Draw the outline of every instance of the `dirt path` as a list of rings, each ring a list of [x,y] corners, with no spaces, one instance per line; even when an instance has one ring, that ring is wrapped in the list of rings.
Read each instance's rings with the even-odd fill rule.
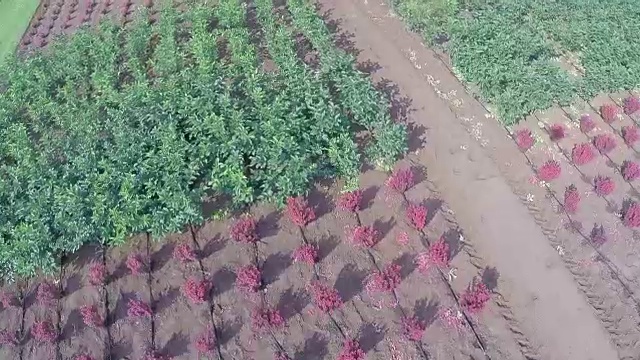
[[[530,211],[512,191],[510,184],[501,176],[498,166],[481,146],[469,133],[465,125],[433,89],[416,59],[435,59],[432,51],[424,48],[417,37],[406,32],[402,22],[389,14],[389,9],[377,1],[355,0],[321,0],[322,10],[331,10],[331,19],[341,20],[340,29],[354,34],[352,40],[358,49],[363,49],[358,58],[367,59],[379,64],[381,68],[373,77],[377,79],[387,79],[398,85],[400,93],[412,99],[415,110],[411,117],[417,125],[426,128],[425,146],[410,156],[411,160],[426,167],[430,177],[438,188],[479,252],[496,267],[501,275],[499,282],[505,296],[531,346],[537,349],[541,359],[617,359],[616,349],[592,309],[578,289],[571,272],[564,266],[562,260],[532,216]],[[429,72],[435,77],[456,81],[443,64],[432,63]],[[524,161],[514,144],[505,148],[511,151],[514,163]],[[497,133],[500,125],[490,119],[483,125]],[[503,142],[510,142],[504,132]],[[526,176],[522,175],[521,180],[526,182]]]

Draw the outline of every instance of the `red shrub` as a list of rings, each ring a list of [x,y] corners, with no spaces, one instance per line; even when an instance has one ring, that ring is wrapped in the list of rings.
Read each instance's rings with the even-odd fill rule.
[[[365,354],[356,340],[351,339],[347,339],[344,343],[343,347],[338,357],[338,360],[365,360]]]
[[[256,243],[259,239],[257,232],[257,221],[253,217],[247,216],[243,216],[237,220],[231,225],[230,230],[230,237],[234,240],[238,242],[245,243]]]
[[[422,272],[427,272],[433,264],[434,265],[439,268],[448,268],[450,259],[449,256],[449,247],[443,236],[437,241],[433,242],[429,247],[428,251],[422,253],[417,256],[416,262],[418,269]]]
[[[529,150],[535,144],[535,140],[530,130],[528,129],[521,129],[515,132],[515,140],[517,145],[520,150],[525,151]]]
[[[169,360],[169,358],[152,349],[151,349],[147,351],[143,358],[143,360]]]
[[[127,257],[126,264],[127,268],[130,270],[133,275],[138,275],[144,271],[145,269],[145,265],[143,261],[142,260],[142,255],[138,253],[132,253]]]
[[[620,112],[620,110],[618,106],[614,104],[605,104],[600,107],[600,113],[602,117],[605,122],[610,124],[616,120]]]
[[[612,136],[608,134],[601,134],[596,136],[594,140],[594,144],[596,148],[600,153],[605,154],[609,153],[612,150],[616,147],[615,139]]]
[[[274,356],[274,360],[290,360],[290,357],[285,353],[281,352],[277,352]]]
[[[255,308],[251,315],[253,328],[256,332],[267,331],[283,328],[285,324],[285,320],[277,309],[260,308]]]
[[[343,303],[341,298],[337,290],[322,283],[318,281],[314,281],[308,286],[308,290],[316,306],[322,311],[326,313],[333,311],[341,307]]]
[[[419,341],[422,339],[424,332],[426,328],[423,323],[422,323],[415,317],[408,317],[403,319],[402,324],[404,334],[409,340],[414,341]]]
[[[379,232],[372,227],[374,226],[356,226],[356,227],[347,232],[347,239],[354,244],[361,247],[370,248],[376,245],[378,241]]]
[[[128,310],[127,315],[130,317],[151,317],[153,313],[149,305],[142,301],[134,299],[130,299],[128,302]]]
[[[622,135],[624,140],[627,145],[631,146],[635,144],[640,138],[640,133],[637,126],[624,126],[622,129]]]
[[[634,96],[629,96],[623,100],[623,109],[625,114],[630,115],[640,110],[640,100],[638,97]]]
[[[454,329],[459,331],[465,327],[465,319],[463,314],[459,310],[453,309],[445,309],[439,313],[439,318],[446,327]]]
[[[541,165],[537,172],[539,179],[546,182],[557,179],[561,175],[561,170],[560,163],[554,160],[550,160]]]
[[[342,193],[338,199],[338,205],[341,209],[352,212],[355,212],[360,210],[363,195],[362,191],[358,189],[353,191],[347,192]]]
[[[189,278],[182,287],[182,292],[185,297],[190,301],[195,304],[199,304],[204,303],[207,299],[211,286],[210,282],[206,280],[200,280],[193,278]]]
[[[631,202],[626,208],[623,217],[623,224],[628,227],[640,227],[640,205],[635,202]]]
[[[216,348],[216,337],[214,333],[213,328],[209,327],[198,336],[195,342],[195,347],[199,354],[210,354],[214,352]]]
[[[302,262],[306,263],[310,265],[314,265],[319,260],[318,250],[316,246],[309,244],[305,244],[296,249],[293,253],[292,257],[295,262]]]
[[[0,293],[0,301],[5,309],[18,305],[18,303],[17,299],[15,295],[7,291],[3,291],[1,292]]]
[[[580,195],[577,189],[574,185],[570,185],[565,191],[564,196],[564,208],[567,213],[574,214],[577,210],[579,205],[580,199],[581,201]]]
[[[599,226],[594,226],[594,227],[591,232],[590,237],[590,241],[591,241],[593,245],[597,247],[602,245],[608,241],[608,237],[603,226],[601,225]]]
[[[638,178],[640,178],[640,166],[638,163],[630,161],[626,161],[623,163],[622,170],[622,174],[624,179],[628,181],[632,181]]]
[[[428,210],[425,206],[414,204],[409,204],[406,210],[406,215],[410,225],[414,227],[414,228],[418,230],[422,230],[426,226]]]
[[[0,332],[0,345],[5,346],[12,346],[10,347],[16,346],[19,344],[17,334],[17,332],[13,331],[3,330],[1,331]]]
[[[409,189],[415,184],[414,175],[411,169],[398,169],[387,179],[385,183],[388,188],[402,194]]]
[[[591,117],[590,115],[586,114],[587,115],[583,115],[580,119],[580,129],[584,134],[588,133],[593,130],[596,126],[595,122]]]
[[[611,194],[615,189],[615,183],[609,177],[601,176],[597,176],[594,180],[594,188],[597,195],[602,196],[606,196]]]
[[[478,313],[483,310],[486,304],[490,299],[490,294],[487,288],[484,283],[474,280],[467,289],[460,299],[460,304],[467,312],[472,313]]]
[[[249,265],[240,268],[237,272],[236,287],[241,291],[247,293],[254,293],[258,291],[262,285],[261,274],[260,270],[254,265]]]
[[[375,271],[365,279],[365,288],[369,293],[384,292],[391,292],[398,286],[401,281],[401,265],[393,264],[388,265],[380,271]]]
[[[558,141],[562,139],[566,136],[566,129],[564,125],[560,124],[553,124],[549,129],[549,134],[552,141]]]
[[[78,355],[73,359],[76,360],[96,360],[88,355],[82,354],[83,355]]]
[[[590,143],[583,143],[581,144],[577,144],[573,147],[572,152],[572,160],[574,164],[579,165],[584,165],[588,163],[593,160],[595,156],[594,151]]]
[[[83,319],[84,324],[88,326],[95,327],[102,327],[104,324],[104,320],[100,314],[95,306],[84,305],[80,307],[80,312]]]
[[[403,245],[407,245],[409,242],[409,237],[408,233],[403,231],[397,235],[396,240],[399,244]]]
[[[34,338],[39,342],[48,342],[52,343],[56,341],[57,337],[57,334],[52,323],[48,321],[40,321],[34,323],[31,331]]]
[[[197,260],[196,254],[194,250],[188,243],[183,243],[178,245],[174,249],[173,254],[173,258],[183,263],[193,262]]]
[[[309,207],[307,202],[304,198],[300,197],[288,197],[285,212],[291,221],[298,226],[303,227],[307,225],[316,219],[315,213],[313,209]]]
[[[40,284],[38,288],[37,295],[37,299],[40,304],[47,305],[52,305],[57,300],[58,296],[58,290],[54,285],[50,283],[45,281]]]
[[[95,261],[91,263],[89,270],[89,283],[94,286],[100,286],[106,283],[107,277],[107,270],[105,266],[102,262],[97,262]]]

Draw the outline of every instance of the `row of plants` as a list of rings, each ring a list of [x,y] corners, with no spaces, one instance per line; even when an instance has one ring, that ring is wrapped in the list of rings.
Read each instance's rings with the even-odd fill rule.
[[[159,21],[152,24],[144,8],[126,30],[108,21],[96,29],[82,29],[72,36],[53,42],[48,50],[25,59],[13,58],[0,71],[0,121],[2,125],[1,165],[0,271],[6,279],[56,270],[60,253],[74,251],[87,242],[100,241],[111,246],[123,243],[132,233],[149,232],[156,238],[181,229],[184,224],[202,222],[201,203],[204,197],[223,204],[223,208],[242,206],[255,201],[283,203],[286,196],[302,194],[317,177],[338,176],[354,187],[361,162],[352,121],[345,113],[342,96],[333,97],[328,88],[305,64],[291,56],[294,40],[288,30],[274,25],[271,2],[262,5],[261,25],[267,29],[269,50],[280,71],[264,72],[249,37],[245,6],[234,0],[221,0],[215,7],[194,6],[183,12],[167,6],[160,11]],[[369,152],[372,163],[390,164],[407,146],[400,146],[390,150]],[[406,133],[387,120],[375,124],[375,131],[393,131],[398,141],[406,144]],[[387,146],[380,142],[366,146],[370,149]],[[218,50],[229,45],[230,57]]]

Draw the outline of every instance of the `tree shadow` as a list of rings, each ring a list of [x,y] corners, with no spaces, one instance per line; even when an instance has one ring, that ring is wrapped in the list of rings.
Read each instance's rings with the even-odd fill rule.
[[[243,322],[239,319],[235,317],[232,322],[222,323],[221,327],[219,331],[220,333],[218,337],[219,341],[220,341],[220,345],[224,345],[234,338],[240,331],[243,326]]]
[[[430,224],[433,219],[441,209],[443,205],[443,201],[442,200],[438,198],[431,197],[427,199],[426,199],[423,204],[427,209],[427,218],[426,225]]]
[[[279,231],[279,227],[278,225],[283,216],[281,211],[274,211],[260,218],[257,227],[257,232],[260,238],[264,238],[277,235]]]
[[[160,270],[167,264],[172,257],[176,244],[172,242],[165,242],[159,250],[151,254],[150,261],[150,270],[153,272]]]
[[[426,144],[427,140],[426,139],[427,129],[424,125],[413,122],[408,122],[407,125],[408,137],[407,141],[408,147],[408,152],[412,153],[424,148]]]
[[[381,342],[384,338],[387,331],[385,326],[381,329],[376,328],[372,323],[366,323],[361,326],[359,330],[359,337],[358,341],[360,345],[362,350],[367,353],[375,348],[377,344]]]
[[[322,191],[315,186],[310,192],[307,198],[310,207],[314,209],[317,219],[329,213],[333,210],[333,201],[332,197],[328,194]]]
[[[319,261],[322,261],[330,255],[333,251],[339,244],[339,239],[335,236],[323,236],[318,242],[318,249]]]
[[[492,291],[492,292],[496,290],[497,288],[498,282],[500,275],[497,269],[498,268],[486,266],[481,275],[482,282],[484,283],[488,290]]]
[[[174,333],[169,340],[162,349],[161,352],[162,354],[171,358],[181,356],[187,353],[189,345],[189,340],[184,334],[180,332],[181,333]]]
[[[289,288],[282,293],[278,302],[277,307],[278,310],[285,320],[289,320],[296,315],[302,312],[305,307],[309,304],[309,299],[305,292],[301,291],[294,291],[293,288]]]
[[[162,294],[155,300],[154,309],[154,314],[160,314],[172,305],[176,300],[180,294],[180,290],[176,288],[171,288]]]
[[[362,194],[361,207],[362,210],[366,209],[372,206],[374,200],[379,190],[378,186],[373,185],[364,190],[363,190]]]
[[[429,301],[426,298],[417,300],[414,307],[414,313],[417,319],[427,327],[434,323],[438,316],[439,308],[439,302],[434,299],[429,299]]]
[[[107,285],[112,283],[124,277],[128,271],[128,269],[126,265],[126,258],[123,258],[121,262],[120,262],[112,273],[111,276],[107,276],[107,280],[106,281]]]
[[[287,253],[279,252],[280,253],[271,254],[267,257],[263,264],[262,269],[263,280],[264,286],[268,286],[277,280],[280,275],[285,272],[288,267],[292,265],[292,260],[291,255]]]
[[[399,265],[401,269],[400,274],[402,280],[406,279],[409,275],[415,271],[416,267],[415,260],[417,255],[408,253],[404,253],[398,257],[394,259],[392,263],[396,265]]]
[[[199,259],[207,259],[208,257],[221,250],[227,245],[228,239],[224,238],[220,234],[216,234],[214,238],[208,241],[197,253]]]
[[[312,336],[306,339],[302,351],[297,351],[294,356],[294,360],[323,360],[328,354],[328,347],[329,341],[320,333],[314,332]]]
[[[80,310],[76,308],[71,311],[68,316],[65,324],[61,330],[61,339],[63,340],[70,339],[78,334],[78,330],[84,327],[84,322],[81,315]]]
[[[65,261],[63,261],[63,265],[65,268],[72,265],[78,267],[76,268],[81,268],[90,264],[93,260],[97,260],[102,261],[102,249],[100,245],[96,244],[86,244],[81,247],[78,251],[67,255]]]
[[[458,228],[454,229],[450,229],[445,232],[442,237],[449,248],[449,260],[453,259],[462,249],[463,245],[460,238],[463,232]]]
[[[392,82],[390,79],[383,78],[376,84],[376,88],[386,96],[391,105],[390,114],[392,118],[395,122],[406,123],[408,120],[410,113],[414,111],[412,108],[413,100],[407,96],[402,96],[398,85]]]
[[[121,292],[120,296],[117,300],[116,304],[113,310],[107,314],[107,318],[105,322],[109,326],[113,325],[119,321],[127,317],[128,309],[128,304],[129,300],[133,299],[137,299],[136,292]]]
[[[346,302],[350,301],[355,296],[361,293],[363,288],[363,282],[367,275],[365,270],[359,269],[353,264],[347,264],[340,270],[334,286],[340,295],[342,300]]]
[[[226,267],[223,267],[214,274],[211,279],[213,286],[212,292],[213,296],[221,295],[228,291],[232,288],[236,278],[235,272]]]
[[[341,49],[355,58],[362,52],[357,48],[353,39],[355,34],[344,30],[341,28],[342,20],[333,16],[333,10],[329,9],[322,12],[318,11],[328,29],[332,33],[335,46]]]
[[[379,219],[375,220],[373,226],[379,233],[379,240],[378,242],[385,238],[386,236],[395,225],[395,218],[391,217],[389,220],[385,221]]]
[[[379,63],[371,61],[372,60],[367,59],[367,60],[360,62],[359,61],[356,65],[356,69],[361,72],[369,76],[378,71],[382,69],[382,67]]]
[[[78,274],[77,272],[67,278],[64,289],[63,288],[62,296],[67,296],[72,294],[79,290],[82,286],[82,277],[79,272]]]

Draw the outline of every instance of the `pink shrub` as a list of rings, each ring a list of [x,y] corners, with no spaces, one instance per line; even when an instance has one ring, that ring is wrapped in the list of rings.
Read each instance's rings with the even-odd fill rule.
[[[309,244],[304,244],[298,248],[293,252],[292,257],[295,262],[301,262],[306,263],[310,265],[314,265],[319,260],[318,250],[316,246]]]
[[[76,360],[95,360],[95,359],[85,354],[81,354],[83,355],[78,355],[73,359]]]
[[[566,136],[566,129],[564,125],[560,124],[553,124],[549,129],[549,134],[552,141],[558,141],[562,139]]]
[[[546,182],[557,179],[561,175],[561,170],[560,163],[554,160],[549,160],[539,167],[538,171],[537,171],[539,179]]]
[[[408,317],[403,319],[402,323],[403,333],[409,340],[414,341],[419,341],[422,339],[424,332],[426,328],[423,323],[419,321],[416,317]]]
[[[465,327],[465,319],[463,314],[459,311],[455,309],[445,309],[439,312],[439,317],[440,321],[447,327],[459,331]]]
[[[622,174],[624,179],[628,181],[632,181],[636,179],[640,178],[640,166],[638,163],[630,161],[626,161],[623,163],[622,170]]]
[[[406,216],[410,225],[416,229],[421,230],[426,226],[428,209],[424,206],[415,204],[409,204],[406,210]]]
[[[174,249],[173,254],[173,258],[183,263],[193,262],[197,260],[197,257],[193,247],[186,243],[178,244]]]
[[[529,150],[535,144],[535,140],[530,130],[528,129],[521,129],[516,131],[514,135],[515,140],[517,145],[520,150],[525,151]]]
[[[290,358],[286,353],[282,352],[277,352],[274,356],[274,360],[290,360]]]
[[[597,195],[602,196],[606,196],[611,194],[615,189],[615,184],[611,178],[603,176],[597,176],[594,180],[594,188]]]
[[[276,330],[284,327],[285,321],[277,309],[259,308],[255,308],[251,315],[253,330],[259,332],[265,331]]]
[[[449,258],[449,247],[443,236],[437,241],[433,242],[429,247],[428,251],[419,254],[416,259],[416,263],[418,268],[420,272],[426,272],[433,266],[440,268],[448,268],[450,259]]]
[[[195,347],[199,354],[212,354],[216,349],[216,337],[214,333],[213,328],[209,327],[204,331],[200,334],[198,336],[195,342]]]
[[[409,237],[408,233],[403,231],[397,235],[396,240],[400,245],[407,245],[409,242]]]
[[[577,189],[574,185],[570,185],[565,191],[564,196],[564,209],[567,213],[574,214],[577,210],[581,199],[579,193]]]
[[[80,312],[83,319],[84,324],[91,327],[102,327],[104,324],[104,320],[100,314],[95,306],[88,305],[84,305],[80,307]]]
[[[369,293],[384,292],[391,292],[398,286],[401,281],[401,269],[400,265],[394,264],[389,264],[380,271],[375,271],[365,279],[365,288]]]
[[[388,188],[401,194],[402,194],[413,186],[415,183],[413,171],[410,169],[398,169],[386,180],[385,184]]]
[[[0,332],[0,345],[5,346],[9,346],[13,347],[18,345],[19,344],[17,334],[17,332],[13,331],[3,330],[1,331]]]
[[[0,293],[0,301],[5,309],[18,305],[18,303],[17,299],[15,295],[7,291],[3,291],[1,292]]]
[[[48,321],[39,321],[34,323],[31,331],[34,338],[39,342],[47,342],[51,343],[55,342],[57,338],[57,334],[52,323]]]
[[[89,270],[89,283],[94,286],[101,286],[106,283],[107,277],[107,271],[106,266],[101,262],[97,262],[95,261],[91,263]]]
[[[318,281],[313,281],[308,287],[309,292],[315,305],[323,312],[327,313],[335,310],[342,306],[343,302],[337,290],[322,283]]]
[[[260,270],[254,265],[249,265],[239,268],[237,272],[236,287],[241,291],[247,293],[254,293],[258,291],[262,285],[261,274]]]
[[[190,301],[195,304],[199,304],[204,303],[207,299],[211,286],[210,282],[206,280],[199,280],[195,278],[189,278],[182,287],[182,292],[185,297]]]
[[[640,133],[637,126],[624,126],[622,129],[622,135],[624,140],[627,145],[631,146],[635,144],[640,138]]]
[[[365,360],[365,354],[356,340],[351,339],[347,339],[344,343],[343,347],[338,356],[338,360]]]
[[[615,140],[611,135],[607,134],[600,134],[595,137],[594,141],[594,145],[599,152],[603,154],[606,154],[615,149],[616,145]]]
[[[582,144],[578,144],[573,147],[572,152],[572,160],[574,164],[579,165],[584,165],[590,162],[594,159],[595,155],[594,151],[590,143],[583,143]]]
[[[604,121],[609,124],[615,121],[617,118],[620,112],[620,110],[618,106],[614,104],[605,104],[600,107],[600,114]]]
[[[623,109],[625,114],[630,115],[640,110],[640,100],[638,97],[634,96],[629,96],[623,100]]]
[[[339,196],[338,201],[338,205],[341,209],[352,212],[355,212],[360,210],[363,195],[362,191],[358,189],[353,191],[343,193]]]
[[[37,301],[41,304],[46,305],[50,305],[54,304],[58,297],[58,291],[54,285],[50,283],[45,281],[40,284],[37,291]]]
[[[640,205],[635,202],[631,202],[626,208],[623,217],[623,224],[628,227],[640,227]]]
[[[237,220],[231,225],[230,230],[230,236],[233,240],[237,242],[251,244],[256,243],[259,239],[257,232],[257,227],[258,223],[253,217],[247,216],[243,216]]]
[[[128,302],[128,308],[127,315],[130,317],[151,317],[153,313],[149,305],[142,301],[134,299],[130,299]]]
[[[307,225],[316,219],[316,215],[313,209],[309,207],[307,202],[304,198],[300,197],[288,197],[285,212],[290,220],[296,225],[302,227]]]
[[[143,358],[143,360],[169,360],[169,358],[168,358],[156,351],[152,349],[151,349],[147,351]]]
[[[379,235],[378,231],[373,228],[373,226],[357,226],[347,232],[347,239],[352,243],[358,246],[367,248],[371,248],[377,244]]]
[[[597,247],[602,245],[608,241],[608,237],[603,226],[601,225],[599,226],[594,226],[594,227],[591,232],[590,237],[590,241],[591,241],[593,245]]]
[[[138,275],[142,273],[145,269],[145,265],[143,261],[142,260],[142,255],[138,253],[132,253],[127,257],[126,264],[127,267],[133,275]]]
[[[460,305],[468,312],[473,314],[478,313],[483,310],[487,303],[490,299],[490,293],[485,284],[480,281],[476,281],[474,280],[467,289],[460,299]]]
[[[596,126],[595,122],[591,117],[590,115],[586,114],[580,118],[580,129],[584,134],[591,132]]]

